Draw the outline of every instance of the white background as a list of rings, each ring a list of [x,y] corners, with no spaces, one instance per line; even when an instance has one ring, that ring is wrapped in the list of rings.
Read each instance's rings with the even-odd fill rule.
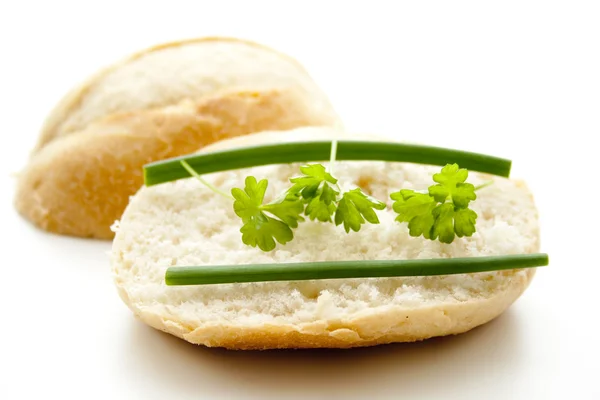
[[[598,2],[565,1],[319,2],[216,1],[114,2],[0,1],[0,124],[2,139],[0,163],[2,273],[0,291],[0,398],[103,398],[108,399],[271,398],[544,399],[551,398],[600,399],[598,325],[599,233],[598,146],[594,144],[600,131],[600,6]],[[489,153],[514,159],[513,176],[526,179],[534,192],[541,216],[543,250],[551,255],[551,267],[539,270],[530,288],[502,317],[465,335],[406,345],[396,345],[349,351],[318,351],[242,353],[196,347],[153,330],[135,320],[116,294],[111,281],[107,256],[110,243],[54,236],[37,231],[13,212],[13,176],[26,161],[44,117],[64,92],[96,70],[142,48],[164,41],[206,35],[238,36],[268,44],[299,59],[328,94],[350,130],[390,134],[408,140]]]

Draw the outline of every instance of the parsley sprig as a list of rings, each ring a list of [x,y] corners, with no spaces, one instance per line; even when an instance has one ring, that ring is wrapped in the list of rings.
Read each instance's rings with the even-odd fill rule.
[[[344,228],[347,233],[351,230],[358,232],[364,223],[378,224],[379,220],[374,210],[381,210],[385,208],[385,204],[363,193],[361,189],[357,188],[347,191],[342,194],[337,179],[327,172],[321,164],[312,164],[300,168],[304,175],[290,180],[294,185],[289,190],[290,195],[296,195],[306,203],[305,215],[312,220],[316,219],[322,222],[333,222],[337,225],[343,224]]]
[[[359,187],[344,193],[338,204],[335,216],[335,222],[337,226],[343,223],[344,228],[347,233],[351,230],[358,232],[362,224],[366,222],[373,224],[379,224],[379,220],[374,210],[383,210],[387,205],[363,193]]]
[[[301,175],[290,179],[292,186],[282,193],[277,201],[267,204],[263,202],[268,183],[265,179],[258,181],[252,176],[246,177],[244,190],[237,188],[232,189],[232,194],[235,199],[234,206],[235,213],[241,218],[244,224],[241,229],[242,241],[249,246],[258,247],[264,251],[272,251],[276,246],[275,240],[283,245],[293,239],[293,228],[298,228],[298,222],[306,221],[300,214],[307,216],[311,221],[315,220],[326,223],[342,224],[347,234],[351,230],[358,232],[364,223],[378,224],[379,220],[374,209],[381,210],[385,208],[385,204],[363,193],[359,187],[343,193],[336,178],[331,173],[335,161],[336,141],[332,141],[329,171],[321,164],[310,164],[300,167]]]
[[[328,173],[323,165],[319,164],[310,164],[299,168],[303,175],[289,180],[293,185],[288,192],[291,196],[296,196],[302,200],[306,205],[305,214],[312,220],[316,219],[322,222],[331,222],[331,219],[337,208],[336,204],[341,190],[338,184],[338,180]]]
[[[332,174],[335,159],[336,141],[332,142],[329,171],[321,164],[308,164],[300,167],[301,175],[290,179],[291,186],[272,202],[264,203],[269,180],[264,179],[258,180],[253,176],[246,177],[244,188],[233,188],[230,195],[213,186],[196,173],[183,159],[179,162],[192,175],[213,191],[232,200],[235,214],[241,218],[243,224],[240,230],[243,243],[267,252],[275,249],[277,242],[283,245],[294,239],[293,229],[306,220],[303,215],[312,221],[342,225],[347,233],[351,231],[358,232],[364,223],[379,224],[379,219],[375,210],[385,210],[386,204],[364,193],[359,187],[343,192],[338,181]],[[447,164],[440,172],[433,175],[434,184],[424,193],[409,189],[402,189],[391,194],[393,209],[398,215],[396,221],[408,223],[409,234],[414,237],[422,236],[427,239],[448,243],[452,243],[456,237],[471,237],[476,231],[475,225],[478,216],[468,205],[477,198],[476,191],[491,184],[487,183],[476,187],[467,181],[468,171],[455,164]]]
[[[268,182],[265,178],[259,181],[253,176],[248,176],[245,180],[245,189],[233,188],[231,192],[235,200],[233,205],[234,211],[242,220],[243,225],[240,231],[242,235],[242,242],[253,247],[257,246],[264,251],[271,251],[276,247],[275,240],[281,244],[285,244],[293,239],[293,233],[291,228],[296,228],[299,221],[305,221],[300,215],[304,208],[298,197],[288,196],[267,204],[263,204]]]
[[[477,199],[475,191],[486,186],[486,184],[476,188],[471,183],[467,183],[468,170],[459,168],[458,164],[448,164],[442,168],[441,172],[433,175],[433,179],[436,184],[430,186],[427,194],[408,189],[403,189],[390,195],[393,201],[393,210],[398,213],[397,222],[408,222],[409,234],[414,237],[422,236],[427,239],[439,241],[445,243],[452,243],[456,236],[461,237],[469,237],[474,234],[477,215],[469,206],[470,202]]]

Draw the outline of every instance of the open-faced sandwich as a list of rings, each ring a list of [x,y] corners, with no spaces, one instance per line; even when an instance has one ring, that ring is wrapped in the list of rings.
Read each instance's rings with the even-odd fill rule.
[[[303,128],[282,132],[265,132],[217,142],[195,154],[145,166],[145,185],[132,199],[115,229],[112,257],[113,274],[121,297],[142,322],[196,344],[235,349],[307,348],[343,348],[412,341],[464,332],[496,318],[522,294],[531,281],[536,267],[548,264],[547,254],[538,254],[540,244],[536,206],[524,182],[509,179],[510,160],[448,149],[398,143],[369,136],[349,135],[330,128]]]

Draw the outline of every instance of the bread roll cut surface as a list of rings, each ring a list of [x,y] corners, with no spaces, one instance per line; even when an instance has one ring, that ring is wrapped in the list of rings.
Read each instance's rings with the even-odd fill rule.
[[[141,168],[145,163],[192,152],[217,140],[265,130],[282,130],[305,126],[331,126],[339,124],[338,118],[327,98],[300,64],[291,58],[255,43],[225,38],[207,38],[167,44],[148,49],[101,71],[73,90],[54,108],[46,120],[29,163],[20,174],[15,201],[17,210],[36,225],[51,232],[85,237],[112,238],[110,227],[121,215],[130,197],[142,184]]]
[[[115,282],[122,298],[139,318],[151,326],[197,344],[235,349],[302,348],[332,347],[341,348],[411,341],[465,332],[498,316],[521,295],[531,280],[535,270],[521,270],[427,277],[325,280],[169,287],[164,284],[165,270],[171,266],[299,262],[310,261],[463,257],[537,252],[539,246],[537,214],[531,195],[522,182],[470,173],[469,181],[476,185],[493,178],[494,184],[478,193],[472,207],[478,214],[477,233],[469,238],[458,238],[451,244],[410,237],[406,225],[396,222],[389,195],[401,188],[426,189],[438,167],[411,164],[366,161],[335,163],[335,175],[344,190],[359,187],[387,204],[388,208],[378,213],[380,225],[365,224],[358,233],[347,234],[341,226],[307,220],[294,230],[294,240],[267,253],[241,243],[241,220],[233,212],[232,202],[218,196],[192,178],[141,189],[133,198],[118,226],[112,252],[112,260]],[[242,187],[246,175],[269,179],[266,201],[289,187],[289,178],[298,174],[300,164],[264,166],[205,175],[206,180],[227,191],[233,187]],[[273,137],[273,132],[244,137],[244,141],[219,142],[217,148],[261,142]],[[288,133],[297,137],[328,138],[333,132],[325,129],[301,129]]]

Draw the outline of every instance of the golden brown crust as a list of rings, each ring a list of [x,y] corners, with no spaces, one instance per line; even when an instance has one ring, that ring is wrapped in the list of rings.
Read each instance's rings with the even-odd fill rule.
[[[439,336],[451,335],[463,333],[492,320],[504,312],[527,288],[535,273],[535,269],[527,269],[525,276],[519,276],[513,271],[506,271],[512,278],[504,289],[494,293],[490,298],[482,298],[459,303],[450,303],[428,308],[392,308],[379,312],[375,311],[366,316],[349,321],[340,321],[333,324],[322,321],[301,326],[295,325],[277,325],[252,327],[231,325],[203,326],[195,329],[153,314],[145,313],[130,303],[124,289],[117,283],[120,295],[142,321],[157,329],[174,335],[192,343],[213,347],[222,347],[235,350],[253,350],[295,348],[342,348],[362,347],[399,342],[413,342]]]
[[[15,202],[17,210],[37,226],[55,233],[98,238],[112,238],[111,225],[122,213],[130,196],[138,190],[142,183],[141,167],[148,162],[192,152],[217,140],[264,130],[282,130],[311,125],[331,125],[337,123],[338,118],[325,97],[310,79],[303,67],[294,59],[257,43],[233,38],[206,37],[162,44],[141,51],[120,62],[106,68],[66,95],[52,111],[46,120],[28,166],[21,172]],[[151,53],[190,44],[215,42],[238,43],[242,45],[215,49],[202,47],[198,54],[208,60],[168,53],[131,68],[139,68],[130,75],[117,75],[133,62]],[[223,57],[211,64],[211,51],[226,51],[234,62],[230,63]],[[258,57],[256,70],[245,76],[246,64],[254,56]],[[283,78],[274,84],[271,77],[281,69]],[[163,65],[177,65],[169,74],[163,71]],[[178,68],[191,74],[180,74]],[[219,65],[232,66],[222,70]],[[205,60],[208,67],[202,70]],[[254,49],[267,50],[258,53]]]
[[[118,63],[113,64],[99,71],[82,84],[69,92],[63,97],[48,117],[41,130],[40,136],[34,150],[36,152],[56,138],[64,134],[62,124],[68,115],[81,105],[82,101],[89,92],[94,89],[94,85],[96,84],[113,71],[128,63],[138,59],[148,54],[162,50],[194,43],[211,42],[231,42],[242,43],[246,45],[264,49],[277,54],[296,64],[299,70],[304,71],[302,65],[293,58],[268,47],[251,41],[236,38],[224,37],[202,37],[165,43],[153,46],[136,53]]]
[[[145,163],[192,152],[217,140],[263,130],[280,129],[284,130],[307,125],[326,125],[331,122],[328,118],[314,114],[307,104],[308,100],[294,90],[281,90],[220,92],[196,101],[187,100],[175,106],[137,112],[115,114],[93,124],[77,134],[60,137],[45,146],[31,159],[30,163],[20,175],[15,202],[18,211],[35,224],[48,231],[70,235],[107,239],[113,237],[110,227],[121,215],[128,202],[129,196],[135,193],[143,183],[142,167]]]

